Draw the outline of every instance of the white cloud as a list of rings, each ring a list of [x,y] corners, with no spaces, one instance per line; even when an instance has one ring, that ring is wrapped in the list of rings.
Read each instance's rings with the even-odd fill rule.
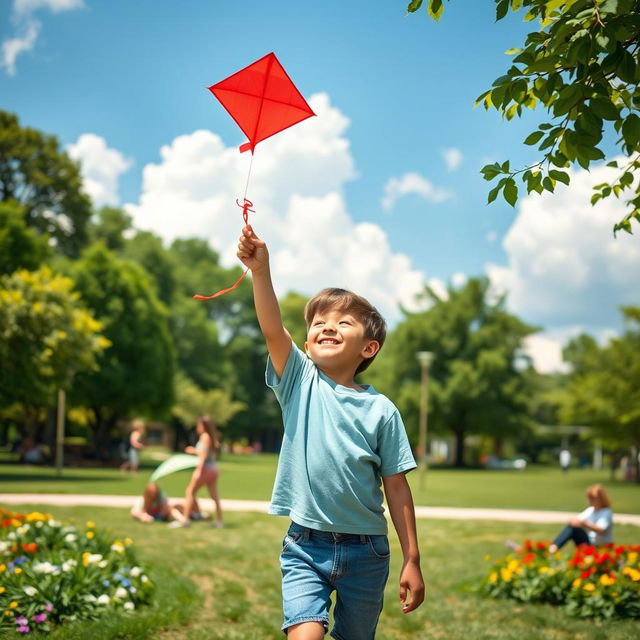
[[[385,193],[381,201],[383,208],[388,211],[392,209],[397,201],[402,197],[411,194],[417,195],[427,201],[434,203],[439,203],[447,200],[453,198],[453,193],[445,189],[437,187],[423,176],[417,173],[411,172],[405,174],[399,178],[391,178],[386,184],[384,189]]]
[[[640,297],[637,275],[640,270],[640,254],[637,237],[621,233],[614,239],[611,226],[626,214],[624,202],[613,198],[601,201],[594,208],[589,203],[593,185],[611,180],[616,171],[599,165],[589,172],[581,170],[571,172],[570,187],[559,186],[555,194],[531,195],[522,199],[517,217],[503,240],[503,247],[507,255],[507,265],[487,264],[487,272],[495,288],[509,292],[508,303],[510,309],[530,321],[547,326],[559,327],[580,323],[589,333],[619,323],[619,306],[623,304],[637,304]]]
[[[16,61],[19,55],[32,50],[35,46],[41,29],[41,24],[33,17],[35,12],[42,9],[47,9],[53,13],[76,9],[84,6],[84,0],[14,0],[12,20],[16,26],[17,35],[2,42],[0,50],[0,68],[4,68],[9,76],[13,76],[16,72]]]
[[[463,160],[463,154],[459,149],[455,148],[447,148],[442,151],[442,155],[444,159],[446,165],[449,171],[454,171],[459,167]]]
[[[71,158],[80,162],[84,189],[96,206],[119,204],[118,187],[119,176],[131,167],[132,162],[119,151],[108,147],[104,138],[92,133],[80,135],[76,143],[68,146],[67,150]]]
[[[256,151],[247,197],[254,202],[256,211],[249,220],[269,245],[277,293],[281,295],[292,289],[309,295],[326,286],[338,286],[353,289],[371,300],[391,322],[398,319],[398,300],[411,309],[416,308],[415,296],[422,291],[424,275],[412,267],[408,256],[392,251],[385,231],[376,224],[355,222],[348,212],[343,192],[345,183],[357,176],[345,134],[350,121],[332,105],[326,94],[313,95],[309,102],[319,117],[310,119],[261,143]],[[142,192],[139,201],[125,206],[137,227],[153,230],[167,240],[192,236],[204,237],[218,250],[225,265],[236,265],[237,241],[242,224],[241,210],[235,205],[236,198],[242,200],[250,159],[250,155],[238,153],[237,144],[227,147],[217,134],[201,130],[177,138],[161,149],[161,161],[144,167]]]

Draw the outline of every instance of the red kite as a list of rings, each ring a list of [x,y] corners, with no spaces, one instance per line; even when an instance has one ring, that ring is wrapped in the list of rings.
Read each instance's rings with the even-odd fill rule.
[[[315,115],[278,60],[273,52],[269,54],[214,85],[207,87],[219,101],[250,140],[239,147],[240,152],[251,150],[252,156],[258,143],[271,136],[310,117]],[[244,222],[248,224],[248,213],[254,211],[252,202],[246,199],[251,169],[250,165],[245,192],[242,204],[236,199],[237,206],[242,207]],[[193,295],[194,299],[205,300],[215,298],[236,288],[248,273],[247,268],[235,284],[210,296]]]
[[[273,52],[267,55],[209,88],[245,134],[250,141],[240,146],[240,153],[249,150],[253,153],[256,145],[263,140],[310,117],[315,115],[278,60]]]

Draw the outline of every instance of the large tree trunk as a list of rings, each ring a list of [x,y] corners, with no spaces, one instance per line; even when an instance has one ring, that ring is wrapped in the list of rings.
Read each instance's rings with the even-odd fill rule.
[[[117,422],[118,416],[116,412],[104,412],[100,407],[94,407],[93,409],[96,420],[92,426],[93,446],[96,458],[103,461],[107,461],[111,459],[113,453],[110,448],[111,431]]]
[[[454,430],[455,440],[455,459],[454,463],[456,467],[465,467],[465,430]]]

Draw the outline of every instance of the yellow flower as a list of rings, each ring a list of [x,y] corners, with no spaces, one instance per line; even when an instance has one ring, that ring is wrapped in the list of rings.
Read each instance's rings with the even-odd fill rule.
[[[581,584],[581,582],[582,582],[580,578],[576,578],[573,582],[572,584],[572,588],[576,589],[577,587],[578,589]]]
[[[584,557],[584,563],[588,565],[593,563],[594,559],[593,556],[589,556],[591,555]]]
[[[638,557],[638,553],[634,551],[635,552],[629,552],[627,556],[627,561],[630,563],[635,563]]]
[[[17,527],[21,526],[21,521],[15,518],[14,517],[11,521],[12,526]]]
[[[4,615],[5,616],[11,615],[11,611],[7,610],[5,610]]]
[[[18,607],[18,602],[16,601],[13,601],[8,604],[9,609],[14,609]]]
[[[38,512],[32,512],[26,516],[26,521],[28,522],[41,521],[45,521],[51,519],[51,515],[49,514],[45,514]]]
[[[599,581],[601,585],[606,586],[608,586],[614,584],[615,580],[615,578],[610,576],[607,574],[602,574]]]
[[[86,537],[89,539],[93,539],[95,537],[95,533],[93,531],[89,531],[86,533]]]
[[[550,571],[551,571],[550,567],[543,566],[538,569],[538,571],[541,575],[542,574],[546,573]]]
[[[0,573],[4,572],[5,571],[7,567],[6,568],[6,564],[0,564]]]
[[[84,552],[82,555],[82,562],[83,566],[87,567],[89,563],[89,559],[91,555],[89,552]]]
[[[489,578],[489,582],[492,584],[496,583],[498,579],[498,573],[495,571],[494,571],[490,574]]]
[[[86,524],[87,528],[95,528],[96,526],[96,524],[92,521],[87,521]]]
[[[133,543],[133,541],[130,537],[126,537],[125,539],[124,537],[124,543],[127,545],[129,545]]]
[[[22,573],[22,569],[18,567],[14,569],[14,574],[18,575]]]
[[[0,586],[0,594],[4,593],[6,589],[5,588],[5,587]]]
[[[509,582],[511,580],[512,576],[512,571],[511,571],[507,568],[501,568],[500,572],[502,580],[505,582]]]
[[[583,590],[587,591],[588,592],[593,592],[596,588],[594,584],[592,583],[588,583],[583,586]]]

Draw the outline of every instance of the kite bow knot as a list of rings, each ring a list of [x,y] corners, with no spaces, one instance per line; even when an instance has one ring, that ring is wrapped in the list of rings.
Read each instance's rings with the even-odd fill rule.
[[[254,205],[251,201],[244,197],[242,205],[236,198],[236,204],[243,210],[242,213],[245,224],[248,224],[248,213],[250,212],[255,213],[255,210],[251,208]]]

